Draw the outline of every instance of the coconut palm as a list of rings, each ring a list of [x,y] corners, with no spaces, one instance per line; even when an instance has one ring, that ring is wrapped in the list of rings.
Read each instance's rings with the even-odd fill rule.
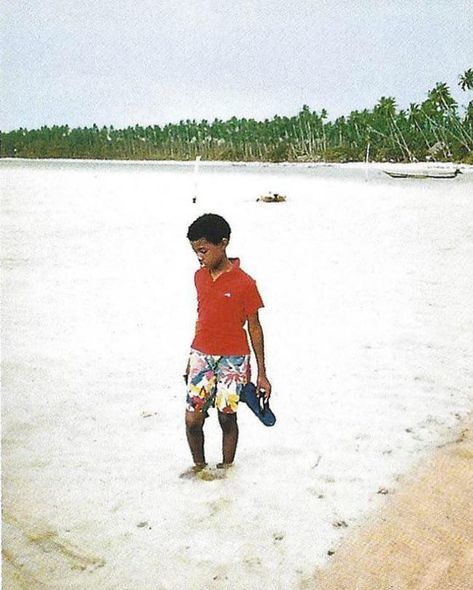
[[[407,111],[398,111],[395,98],[383,96],[371,110],[356,111],[329,122],[326,109],[315,112],[307,104],[294,116],[276,116],[262,121],[233,117],[226,121],[216,119],[212,122],[186,119],[160,127],[156,125],[144,128],[138,124],[124,129],[115,129],[111,126],[99,129],[96,123],[90,127],[70,129],[66,126],[43,127],[35,130],[22,129],[0,134],[0,156],[33,157],[119,158],[188,159],[200,155],[206,159],[236,160],[319,160],[344,161],[365,159],[368,148],[372,160],[411,160],[425,157],[434,151],[435,146],[442,146],[432,157],[470,161],[473,147],[473,100],[469,103],[462,116],[446,84],[439,83],[429,93],[423,104],[411,104]],[[473,91],[473,68],[459,75],[459,86],[466,91]]]
[[[460,86],[462,90],[466,91],[467,90],[473,90],[473,69],[469,67],[469,69],[459,76],[459,86]]]

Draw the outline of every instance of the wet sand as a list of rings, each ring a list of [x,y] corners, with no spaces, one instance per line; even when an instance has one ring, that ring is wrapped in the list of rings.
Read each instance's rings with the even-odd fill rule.
[[[445,444],[436,454],[415,472],[405,477],[390,503],[378,513],[354,536],[346,540],[334,554],[328,567],[317,572],[314,579],[302,587],[321,590],[469,590],[473,587],[473,416],[469,417],[460,430],[455,440]]]

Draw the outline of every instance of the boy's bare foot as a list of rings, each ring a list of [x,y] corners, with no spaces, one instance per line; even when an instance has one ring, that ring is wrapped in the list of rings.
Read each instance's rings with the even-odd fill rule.
[[[223,463],[217,463],[216,468],[219,469],[228,469],[232,467],[233,465],[233,463],[225,463],[221,462]]]
[[[192,470],[196,473],[204,469],[207,465],[207,463],[196,463],[192,468]]]
[[[199,463],[194,465],[182,473],[181,473],[179,477],[182,478],[187,479],[191,478],[195,475],[199,474],[202,471],[207,467],[207,463]]]

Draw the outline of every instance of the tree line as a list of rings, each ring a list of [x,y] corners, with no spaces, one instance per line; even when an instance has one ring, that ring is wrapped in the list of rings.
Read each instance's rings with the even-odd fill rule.
[[[199,156],[206,160],[251,161],[322,161],[343,162],[368,160],[410,162],[428,160],[473,163],[473,99],[461,110],[446,83],[437,83],[422,103],[411,103],[408,109],[399,109],[394,97],[381,97],[371,110],[354,111],[333,121],[329,121],[326,109],[317,112],[304,105],[298,114],[292,117],[278,116],[260,121],[249,118],[232,118],[228,120],[201,121],[187,120],[160,126],[156,125],[144,127],[139,125],[117,130],[113,126],[72,128],[67,125],[44,126],[39,129],[30,130],[22,128],[9,132],[0,132],[0,157],[103,159],[176,160],[192,160]],[[473,69],[467,69],[459,78],[459,86],[467,93],[473,91]]]

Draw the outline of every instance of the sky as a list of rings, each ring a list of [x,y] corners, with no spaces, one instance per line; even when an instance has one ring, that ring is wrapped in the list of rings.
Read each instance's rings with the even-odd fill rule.
[[[0,129],[37,128],[43,125],[66,124],[72,127],[98,125],[128,126],[173,123],[188,119],[228,119],[233,116],[260,119],[296,115],[304,103],[318,112],[325,107],[330,119],[364,108],[372,108],[381,96],[394,96],[401,109],[424,99],[437,82],[446,82],[461,106],[473,98],[458,88],[458,76],[473,65],[473,6],[470,0],[328,0],[179,0],[1,0],[1,41]]]

